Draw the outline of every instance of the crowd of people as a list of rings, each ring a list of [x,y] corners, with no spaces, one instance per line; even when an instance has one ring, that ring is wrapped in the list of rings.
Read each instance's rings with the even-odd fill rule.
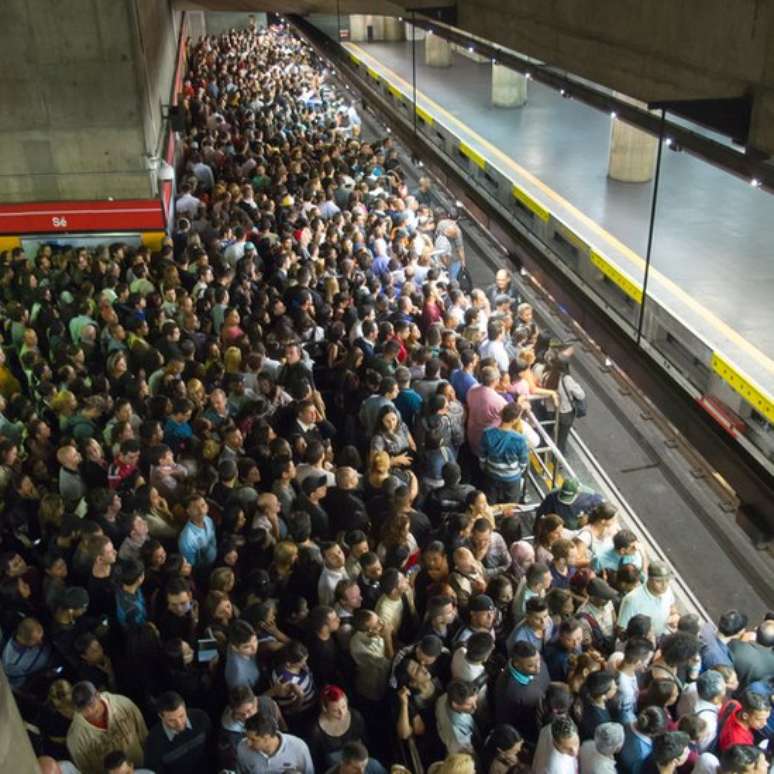
[[[533,417],[554,418],[560,450],[586,396],[570,369],[571,351],[541,330],[508,270],[498,271],[491,286],[465,291],[465,242],[454,212],[440,208],[429,179],[413,188],[391,139],[372,139],[311,50],[283,27],[234,31],[191,45],[182,102],[188,120],[174,231],[159,252],[117,243],[99,249],[15,250],[3,256],[4,349],[0,369],[0,496],[3,506],[0,566],[2,661],[44,772],[195,774],[218,771],[377,774],[390,770],[441,774],[674,774],[766,772],[774,679],[774,620],[753,622],[730,610],[714,625],[677,610],[669,566],[651,558],[605,499],[570,477],[538,503],[524,484],[539,438]]]

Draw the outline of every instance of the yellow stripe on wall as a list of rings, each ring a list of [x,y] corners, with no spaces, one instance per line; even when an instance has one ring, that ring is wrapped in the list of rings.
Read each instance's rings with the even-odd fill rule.
[[[468,145],[461,142],[459,148],[462,154],[464,155],[482,169],[485,169],[486,165],[485,158]]]
[[[13,249],[21,246],[21,239],[17,236],[0,236],[0,251],[12,250]]]
[[[434,120],[431,114],[426,111],[417,105],[416,110],[417,115],[426,123],[431,126],[434,124]]]
[[[545,222],[549,220],[550,213],[523,189],[519,185],[514,185],[512,189],[513,196],[540,219]]]
[[[643,296],[642,287],[631,279],[624,273],[611,263],[595,249],[592,249],[590,255],[590,261],[595,266],[609,279],[615,284],[628,296],[641,305]]]
[[[740,373],[731,363],[718,353],[714,351],[711,362],[712,370],[717,374],[738,394],[771,423],[774,424],[774,400],[748,378]]]
[[[160,250],[164,239],[166,237],[166,233],[162,231],[156,232],[143,232],[141,237],[143,245],[155,251]]]

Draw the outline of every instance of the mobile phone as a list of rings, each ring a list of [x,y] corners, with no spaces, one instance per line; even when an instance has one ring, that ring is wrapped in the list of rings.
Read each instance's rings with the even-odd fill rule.
[[[213,638],[205,638],[197,640],[197,661],[200,663],[209,663],[218,657],[217,640]]]

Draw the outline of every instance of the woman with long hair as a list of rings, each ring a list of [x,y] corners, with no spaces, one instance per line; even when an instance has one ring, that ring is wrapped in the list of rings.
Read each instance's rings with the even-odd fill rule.
[[[575,419],[574,401],[583,401],[587,398],[581,385],[570,375],[570,367],[569,358],[564,353],[547,359],[546,368],[542,378],[541,387],[556,392],[558,399],[558,417],[557,446],[562,453],[566,453],[567,440]]]

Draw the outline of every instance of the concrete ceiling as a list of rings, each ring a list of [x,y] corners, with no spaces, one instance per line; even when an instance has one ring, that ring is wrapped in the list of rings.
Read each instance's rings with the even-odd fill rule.
[[[774,0],[628,0],[404,0],[239,0],[177,0],[176,8],[228,11],[275,11],[300,14],[348,14],[407,15],[408,10],[452,9],[458,28],[645,102],[749,97],[752,103],[752,121],[748,144],[767,155],[774,155]]]

